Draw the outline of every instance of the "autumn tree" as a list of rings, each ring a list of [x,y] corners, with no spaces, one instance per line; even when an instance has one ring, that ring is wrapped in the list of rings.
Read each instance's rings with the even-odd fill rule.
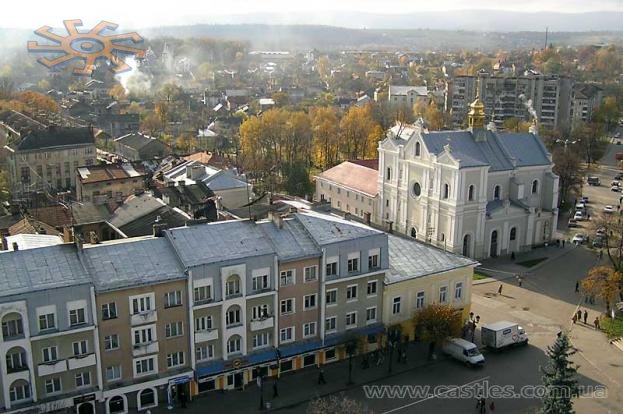
[[[115,100],[119,101],[125,99],[127,95],[126,92],[125,88],[119,83],[115,83],[108,91],[109,96]]]
[[[560,196],[560,201],[561,203],[569,201],[571,193],[579,194],[580,188],[583,182],[584,173],[584,169],[582,166],[582,160],[576,151],[570,150],[568,148],[556,147],[553,152],[553,160],[554,164],[553,171],[559,176]]]
[[[592,223],[593,230],[601,230],[605,233],[604,242],[604,248],[611,266],[616,272],[623,273],[623,224],[621,223],[620,216],[616,214],[603,213],[593,218]]]
[[[583,279],[581,284],[583,291],[588,295],[602,300],[608,305],[620,299],[623,291],[623,273],[607,266],[598,266],[592,268],[589,272],[587,277]]]
[[[194,135],[189,133],[186,133],[179,136],[175,139],[175,145],[176,149],[182,153],[187,154],[191,153],[195,151],[199,144],[198,139]]]
[[[427,306],[415,314],[413,319],[416,335],[421,340],[431,344],[430,350],[433,350],[436,346],[441,344],[451,337],[460,336],[462,324],[460,311],[449,305],[433,303]]]
[[[504,119],[502,123],[502,129],[511,132],[522,132],[527,133],[532,123],[525,121],[519,119],[514,117]]]
[[[55,113],[60,111],[60,106],[54,99],[47,95],[32,91],[26,91],[18,94],[17,97],[18,100],[24,103],[33,110]]]
[[[147,132],[149,135],[154,136],[157,132],[162,130],[162,121],[155,112],[151,112],[143,117],[140,125],[141,131]]]
[[[321,167],[324,171],[336,164],[337,158],[339,141],[338,130],[338,118],[335,109],[329,106],[313,108],[310,113],[312,130],[313,150],[313,154],[312,158],[315,165]]]
[[[370,104],[362,107],[352,106],[341,119],[340,124],[340,151],[342,156],[346,159],[362,159],[375,157],[377,144],[383,133],[381,126],[373,118]]]

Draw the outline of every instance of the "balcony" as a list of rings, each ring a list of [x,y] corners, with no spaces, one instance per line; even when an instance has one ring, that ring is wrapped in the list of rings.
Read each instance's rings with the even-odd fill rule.
[[[70,370],[82,368],[90,366],[96,365],[96,357],[94,353],[84,355],[72,357],[67,360],[68,364],[68,369]]]
[[[25,381],[30,383],[30,374],[29,370],[22,370],[17,372],[7,373],[6,378],[7,384],[12,384],[14,381],[21,380]]]
[[[202,342],[216,340],[219,338],[219,334],[218,329],[210,329],[212,330],[199,331],[195,332],[195,342]]]
[[[266,318],[254,320],[253,319],[250,323],[251,331],[256,331],[271,328],[274,326],[274,316],[271,316]]]
[[[149,342],[151,343],[138,344],[134,345],[133,348],[133,356],[135,357],[148,354],[155,353],[159,352],[159,347],[158,342]]]
[[[60,360],[60,361],[38,364],[38,376],[42,376],[61,373],[67,370],[67,360]]]
[[[156,322],[157,320],[157,313],[154,309],[149,311],[143,312],[136,314],[131,315],[131,326],[139,325]]]

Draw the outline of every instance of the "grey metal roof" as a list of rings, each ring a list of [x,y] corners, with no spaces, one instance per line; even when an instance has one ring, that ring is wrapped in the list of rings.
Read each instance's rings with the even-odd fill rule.
[[[0,254],[0,293],[0,297],[45,290],[81,284],[90,283],[90,277],[81,263],[74,245],[66,244]]]
[[[265,236],[257,224],[247,220],[210,223],[187,227],[182,227],[166,230],[165,233],[185,266],[189,267],[261,255],[274,254],[275,250],[271,243]]]
[[[265,221],[258,224],[264,233],[273,245],[280,260],[286,261],[308,257],[319,256],[321,253],[305,229],[295,216],[295,218],[283,218],[283,226],[280,230],[276,224],[271,221]]]
[[[93,282],[97,290],[111,290],[151,283],[155,283],[184,278],[184,271],[168,241],[163,238],[149,238],[141,240],[130,239],[95,245],[85,245],[84,249],[85,263],[92,276]]]
[[[363,224],[357,222],[345,220],[331,215],[311,212],[298,213],[294,214],[316,243],[320,246],[374,235],[383,234],[383,232],[373,229]]]
[[[388,284],[396,283],[410,279],[447,271],[467,266],[476,266],[478,262],[466,257],[444,251],[440,249],[427,245],[415,240],[390,234],[388,234],[388,241],[390,269],[386,274],[385,283]]]
[[[549,159],[549,154],[541,140],[536,136],[530,133],[505,133],[497,135],[507,152],[516,160],[516,166],[519,167],[541,165],[548,165],[551,163]]]

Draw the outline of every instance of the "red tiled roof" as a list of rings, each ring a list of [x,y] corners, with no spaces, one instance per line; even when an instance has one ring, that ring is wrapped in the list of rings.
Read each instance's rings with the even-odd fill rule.
[[[366,167],[372,169],[379,171],[378,170],[378,159],[369,159],[365,160],[349,160],[349,162]]]
[[[377,170],[348,161],[346,161],[328,170],[321,173],[317,177],[333,182],[337,185],[352,189],[366,194],[372,196],[378,195],[377,180],[378,171]]]

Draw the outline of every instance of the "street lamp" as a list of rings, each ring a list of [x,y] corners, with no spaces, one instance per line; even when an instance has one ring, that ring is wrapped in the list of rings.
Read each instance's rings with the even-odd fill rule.
[[[564,145],[565,151],[567,151],[568,145],[577,144],[575,143],[582,141],[579,139],[575,140],[565,139],[556,139],[555,142],[557,143],[561,143]]]

